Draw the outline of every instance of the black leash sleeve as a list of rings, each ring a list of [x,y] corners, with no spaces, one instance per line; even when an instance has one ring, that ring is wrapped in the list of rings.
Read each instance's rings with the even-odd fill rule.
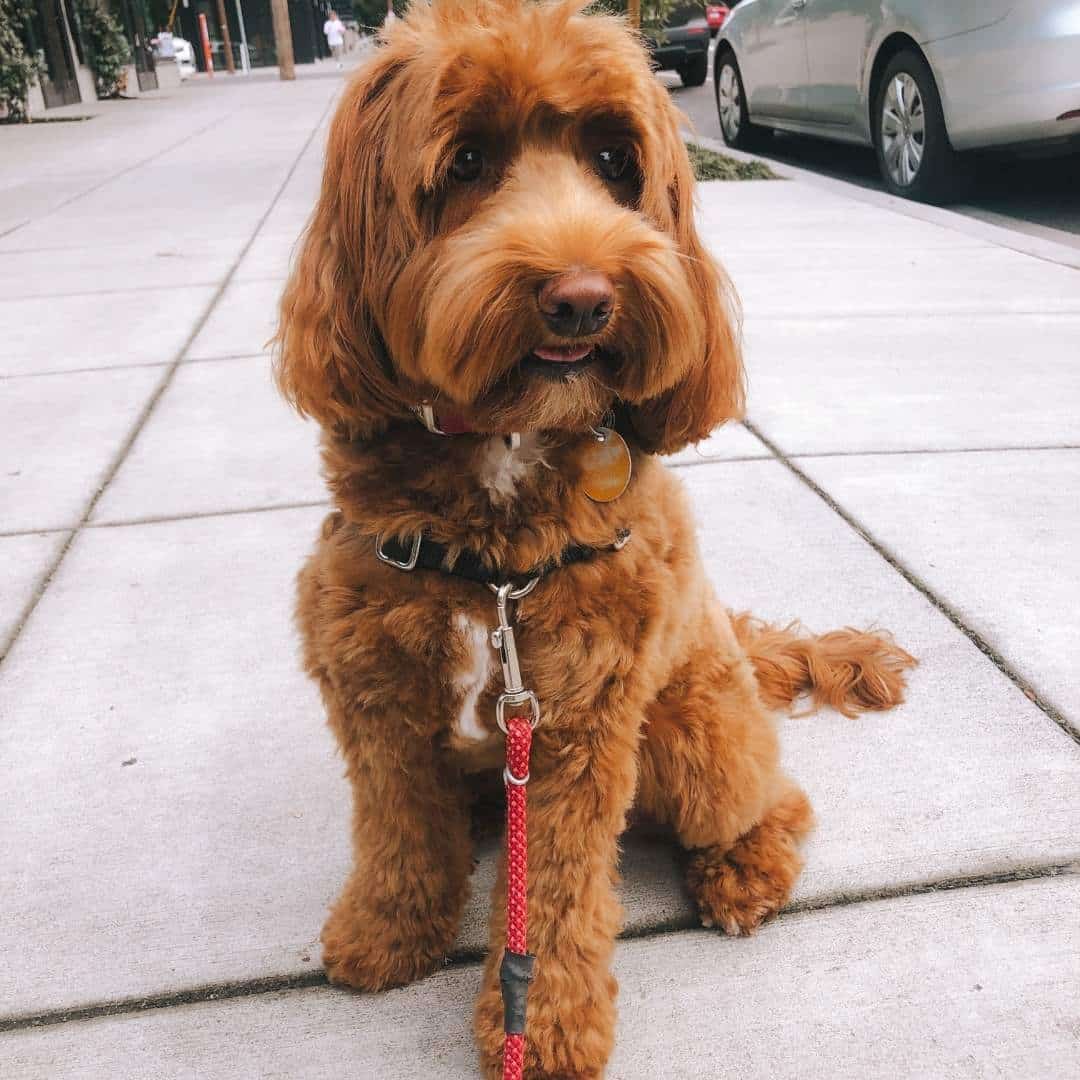
[[[505,950],[500,969],[500,980],[504,1009],[504,1030],[506,1034],[523,1034],[525,1030],[528,984],[532,981],[535,958],[532,954],[519,954]]]

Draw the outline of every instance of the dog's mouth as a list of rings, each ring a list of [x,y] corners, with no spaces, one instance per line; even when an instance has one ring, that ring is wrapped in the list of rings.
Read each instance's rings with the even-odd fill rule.
[[[536,373],[551,380],[567,380],[592,365],[597,358],[597,351],[594,346],[587,344],[556,346],[549,345],[538,346],[520,362],[524,371]]]

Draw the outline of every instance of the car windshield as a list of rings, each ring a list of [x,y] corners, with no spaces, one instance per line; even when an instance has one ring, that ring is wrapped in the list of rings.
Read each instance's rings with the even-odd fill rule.
[[[670,4],[665,0],[641,0],[641,19],[643,28],[679,27],[693,21],[705,22],[705,3],[680,3]]]
[[[678,3],[673,5],[663,21],[666,26],[681,26],[695,20],[705,20],[705,3]]]

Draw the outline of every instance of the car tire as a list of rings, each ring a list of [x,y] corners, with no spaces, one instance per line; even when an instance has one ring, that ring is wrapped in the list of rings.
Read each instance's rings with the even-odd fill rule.
[[[704,85],[707,78],[708,60],[707,51],[692,58],[685,64],[676,69],[685,87],[698,87]]]
[[[714,60],[714,89],[720,126],[724,141],[730,147],[741,150],[750,150],[758,147],[770,133],[768,129],[752,124],[749,120],[746,97],[737,60],[730,48],[725,48],[722,52],[718,52]]]
[[[873,139],[880,172],[887,189],[894,195],[926,203],[943,203],[955,198],[960,192],[966,179],[966,164],[952,147],[948,137],[940,97],[932,71],[923,57],[911,49],[896,54],[887,66],[874,96]]]

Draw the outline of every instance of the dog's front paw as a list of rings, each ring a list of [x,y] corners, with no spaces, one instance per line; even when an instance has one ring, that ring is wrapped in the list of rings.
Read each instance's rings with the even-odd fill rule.
[[[359,918],[340,903],[327,920],[321,936],[324,968],[331,982],[366,991],[375,991],[408,984],[436,970],[444,962],[446,945],[442,940],[434,941],[427,935],[409,934],[406,928],[392,926],[374,919]]]
[[[595,999],[587,1002],[567,1002],[563,1021],[544,998],[544,989],[535,982],[531,988],[528,1000],[523,1077],[527,1080],[601,1080],[613,1046],[615,981],[608,974]],[[503,1076],[503,1007],[500,989],[496,986],[486,986],[477,1001],[474,1026],[480,1052],[482,1071],[487,1080],[500,1080]]]

